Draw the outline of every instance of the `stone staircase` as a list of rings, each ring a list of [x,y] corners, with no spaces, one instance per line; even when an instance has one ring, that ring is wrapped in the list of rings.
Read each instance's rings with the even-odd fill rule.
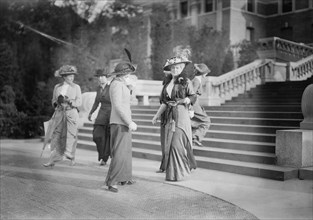
[[[279,180],[285,180],[299,177],[299,169],[276,166],[275,144],[276,130],[289,129],[297,129],[303,118],[301,111],[301,98],[305,87],[313,82],[312,77],[304,81],[288,82],[274,82],[261,85],[227,102],[221,106],[205,106],[207,113],[211,118],[212,123],[210,129],[202,143],[204,147],[194,147],[194,153],[199,167],[204,168],[264,178]],[[133,119],[138,125],[138,130],[133,133],[133,157],[141,158],[161,161],[160,136],[160,131],[159,126],[153,126],[151,122],[152,117],[156,112],[159,106],[143,106],[137,105],[132,107]],[[78,147],[87,149],[96,150],[95,144],[92,141],[92,123],[85,123],[83,127],[79,130],[79,138]]]

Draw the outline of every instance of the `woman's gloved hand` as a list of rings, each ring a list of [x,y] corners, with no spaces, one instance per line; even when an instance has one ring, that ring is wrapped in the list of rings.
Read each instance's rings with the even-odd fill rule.
[[[57,102],[60,106],[63,102],[64,104],[64,96],[63,95],[59,95],[57,99]]]

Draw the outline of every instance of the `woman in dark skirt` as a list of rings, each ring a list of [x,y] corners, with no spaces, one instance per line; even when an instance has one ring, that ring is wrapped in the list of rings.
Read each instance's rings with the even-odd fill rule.
[[[137,130],[137,125],[132,121],[130,104],[131,102],[131,92],[128,86],[131,84],[130,74],[135,72],[136,68],[131,62],[121,62],[116,66],[112,75],[116,75],[110,86],[110,96],[112,109],[110,118],[111,140],[110,139],[111,155],[112,159],[111,160],[110,165],[105,182],[106,186],[108,186],[108,190],[112,192],[118,192],[117,184],[123,185],[127,184],[130,185],[136,182],[132,178],[132,133],[130,132]]]
[[[181,74],[186,64],[191,62],[181,57],[174,57],[169,59],[168,59],[163,69],[167,71],[171,70],[171,76],[168,81],[164,83],[161,95],[161,105],[158,111],[151,121],[154,125],[158,119],[161,118],[161,122],[164,126],[164,159],[162,162],[166,170],[166,180],[173,181],[178,181],[189,175],[190,171],[193,167],[192,163],[195,163],[194,157],[192,151],[192,138],[191,123],[188,110],[190,105],[196,101],[196,95],[193,89],[191,81],[186,77],[188,76]]]
[[[98,153],[98,161],[100,162],[100,166],[105,165],[110,155],[110,122],[111,104],[109,90],[110,87],[108,79],[108,73],[103,70],[97,70],[95,75],[99,81],[99,85],[97,91],[96,97],[93,105],[88,117],[89,120],[92,121],[91,117],[100,104],[100,108],[97,116],[94,123],[93,136],[93,140],[96,144]]]

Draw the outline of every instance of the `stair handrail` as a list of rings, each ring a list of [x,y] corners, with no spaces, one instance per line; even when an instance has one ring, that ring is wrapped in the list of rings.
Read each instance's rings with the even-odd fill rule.
[[[264,60],[258,59],[246,65],[222,75],[217,77],[210,76],[206,78],[204,85],[204,93],[202,97],[200,97],[201,102],[206,105],[213,106],[218,106],[226,101],[243,93],[263,83],[266,71],[272,71],[273,60]]]
[[[275,50],[276,56],[278,52],[282,55],[291,57],[296,60],[304,58],[309,56],[313,54],[313,47],[300,43],[293,42],[288,40],[277,37],[272,37],[268,38],[265,38],[259,39],[258,44],[258,50],[268,50],[270,49]]]
[[[289,75],[288,80],[293,81],[297,81],[304,80],[312,76],[313,74],[313,55],[312,55],[295,62],[289,62],[289,70],[288,68]]]

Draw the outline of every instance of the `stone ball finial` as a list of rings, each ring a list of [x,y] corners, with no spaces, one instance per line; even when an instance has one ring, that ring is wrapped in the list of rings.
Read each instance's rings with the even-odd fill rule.
[[[313,130],[313,90],[313,84],[310,84],[310,85],[306,87],[303,93],[301,103],[301,108],[304,119],[300,124],[300,128],[302,129],[309,130]]]

